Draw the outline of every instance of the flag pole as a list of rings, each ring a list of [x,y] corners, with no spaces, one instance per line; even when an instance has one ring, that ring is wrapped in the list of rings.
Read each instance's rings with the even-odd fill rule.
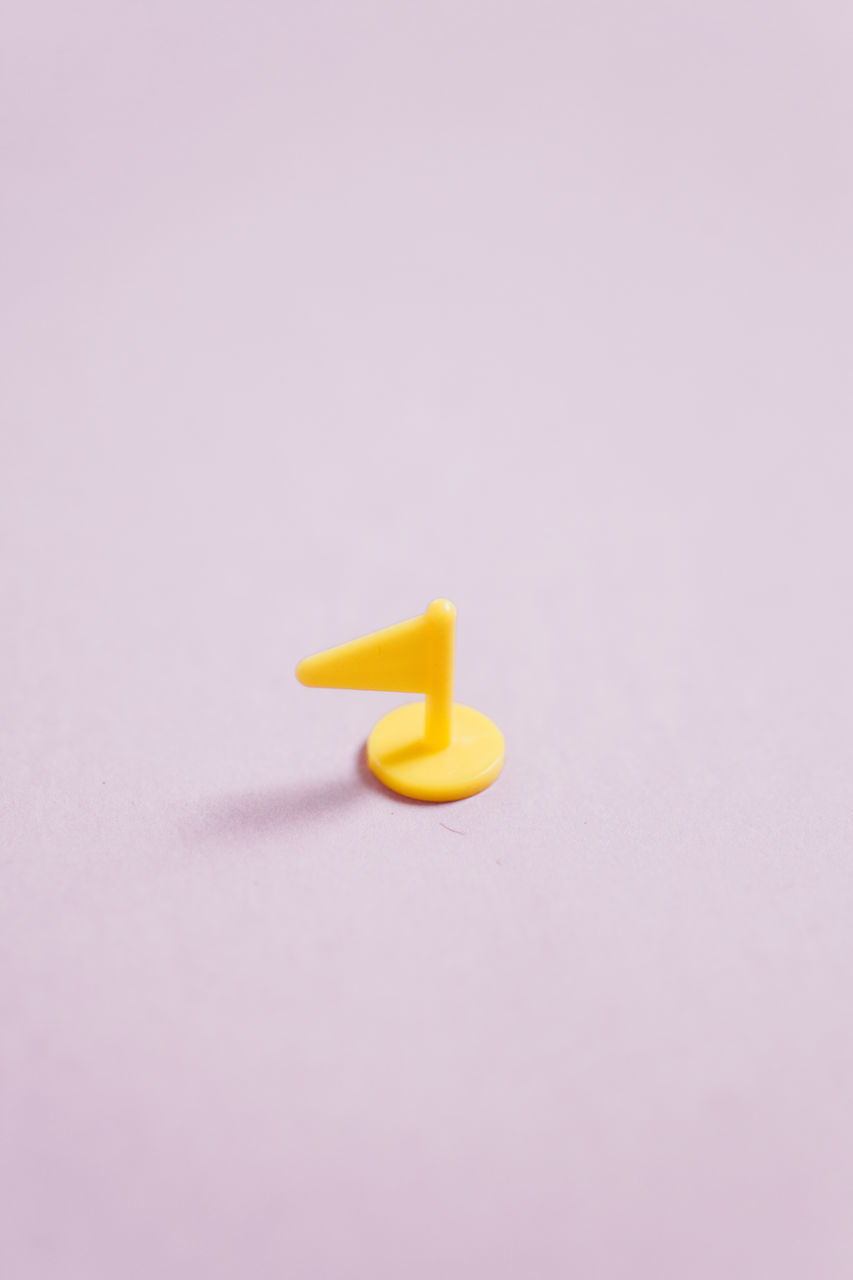
[[[430,651],[430,687],[426,693],[425,725],[424,740],[428,749],[434,751],[443,750],[450,745],[452,734],[452,722],[455,624],[456,610],[449,600],[433,600],[426,613]]]

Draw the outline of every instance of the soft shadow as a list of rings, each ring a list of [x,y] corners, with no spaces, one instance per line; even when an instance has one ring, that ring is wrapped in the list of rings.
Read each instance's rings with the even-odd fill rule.
[[[367,745],[365,741],[356,754],[354,776],[295,787],[278,787],[254,790],[217,799],[202,807],[196,818],[186,829],[186,836],[204,839],[243,839],[248,836],[290,832],[303,827],[320,824],[365,799],[370,792],[386,800],[409,806],[430,807],[428,802],[400,795],[383,785],[370,770],[367,760]]]
[[[364,797],[363,787],[358,779],[351,778],[295,787],[277,787],[242,793],[213,802],[195,825],[195,834],[203,837],[236,838],[294,829],[306,825],[318,823],[335,815]]]

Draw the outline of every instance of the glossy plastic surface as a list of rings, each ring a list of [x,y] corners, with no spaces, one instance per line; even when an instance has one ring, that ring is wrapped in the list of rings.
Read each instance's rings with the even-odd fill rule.
[[[368,740],[368,762],[375,775],[389,788],[415,799],[445,802],[470,796],[488,786],[500,773],[504,758],[504,736],[488,718],[473,709],[453,703],[453,681],[456,608],[447,600],[434,600],[425,614],[305,659],[297,667],[296,676],[304,685],[425,693],[425,703],[409,704],[390,713],[377,724]]]

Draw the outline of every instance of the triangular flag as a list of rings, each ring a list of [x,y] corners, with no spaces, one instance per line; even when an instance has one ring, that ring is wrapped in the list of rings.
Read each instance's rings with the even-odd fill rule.
[[[298,664],[296,674],[301,683],[308,686],[418,693],[425,693],[429,690],[431,636],[428,615],[422,615],[306,658]]]

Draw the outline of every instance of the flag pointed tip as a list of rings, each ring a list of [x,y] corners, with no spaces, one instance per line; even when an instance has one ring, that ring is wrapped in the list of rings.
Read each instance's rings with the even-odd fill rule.
[[[310,687],[315,685],[316,681],[312,678],[313,670],[315,665],[313,659],[309,657],[300,661],[296,666],[295,673],[297,680],[302,684]]]

